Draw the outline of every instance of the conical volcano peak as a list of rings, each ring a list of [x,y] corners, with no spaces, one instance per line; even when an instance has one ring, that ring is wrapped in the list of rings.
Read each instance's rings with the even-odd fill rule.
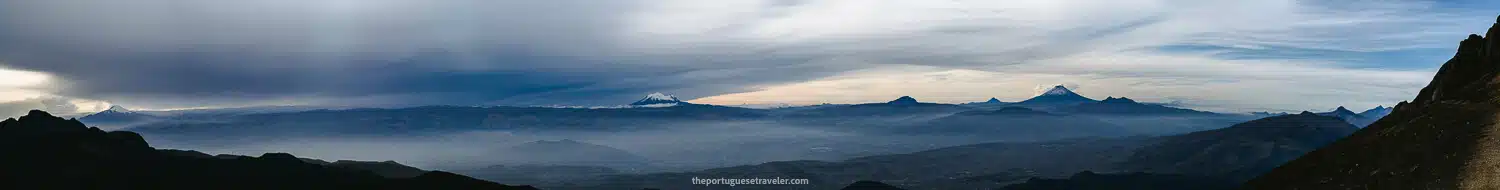
[[[679,99],[674,96],[658,92],[656,92],[647,95],[643,98],[629,105],[644,105],[663,104],[682,103]]]
[[[1353,113],[1352,111],[1342,106],[1338,106],[1333,112],[1346,112]]]
[[[1056,95],[1075,95],[1077,94],[1067,88],[1063,85],[1056,85],[1051,89],[1041,94],[1041,96]]]
[[[1056,85],[1050,89],[1030,99],[1019,102],[1023,104],[1036,104],[1059,105],[1077,104],[1091,102],[1095,102],[1095,100],[1084,97],[1072,91],[1063,85]]]
[[[889,103],[887,104],[898,105],[911,105],[918,104],[917,100],[909,96],[902,96],[895,100],[887,102]]]
[[[125,113],[131,112],[131,110],[119,105],[111,105],[106,111],[120,112]]]
[[[993,98],[992,96],[992,98],[986,101],[986,103],[1001,103],[1001,101],[996,98]]]

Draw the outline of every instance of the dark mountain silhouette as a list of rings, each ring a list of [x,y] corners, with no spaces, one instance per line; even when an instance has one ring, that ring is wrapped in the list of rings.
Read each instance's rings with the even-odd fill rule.
[[[1016,103],[1012,106],[1025,106],[1029,107],[1040,106],[1044,107],[1057,106],[1068,106],[1097,101],[1083,96],[1082,96],[1072,91],[1061,85],[1058,85],[1038,96]]]
[[[1390,114],[1394,109],[1381,106],[1376,107],[1359,113],[1357,114],[1366,118],[1372,118],[1376,120]]]
[[[914,105],[918,104],[917,100],[909,96],[902,96],[895,100],[893,100],[886,103],[890,105],[907,106]]]
[[[1279,165],[1353,133],[1357,128],[1337,118],[1317,115],[1310,112],[1304,112],[1300,114],[1277,116],[1259,119],[1235,125],[1227,128],[1163,137],[1159,143],[1138,150],[1127,161],[1120,164],[1122,168],[1132,171],[1210,176],[1240,181],[1247,180],[1263,173]]]
[[[948,104],[926,103],[920,102],[909,96],[903,96],[894,100],[884,103],[873,103],[849,105],[833,105],[794,110],[789,110],[790,112],[783,113],[783,116],[796,117],[854,117],[877,116],[906,115],[935,114],[950,114],[965,111],[972,110],[972,108],[956,105]]]
[[[903,189],[891,185],[878,182],[874,181],[857,181],[841,189],[842,190],[903,190]]]
[[[408,178],[420,176],[428,171],[417,168],[401,164],[394,161],[385,161],[379,162],[363,161],[339,160],[325,165],[328,166],[369,171],[382,176],[390,178]]]
[[[649,159],[617,148],[565,139],[564,140],[550,141],[545,140],[529,142],[507,148],[503,153],[513,155],[506,162],[510,164],[527,165],[562,165],[585,166],[630,167],[637,167],[650,163]]]
[[[1277,116],[1282,115],[1289,115],[1292,113],[1282,112],[1275,112],[1277,113],[1269,112],[1251,112],[1250,114],[1254,116],[1265,117]]]
[[[1000,105],[1009,104],[1009,102],[1000,101],[999,99],[995,98],[992,97],[986,101],[978,102],[970,102],[961,104],[961,105],[974,106],[993,106]]]
[[[1100,174],[1089,171],[1084,171],[1065,179],[1050,179],[1032,178],[1023,183],[1006,186],[1001,190],[1224,190],[1233,189],[1237,184],[1231,181],[1216,178],[1184,175],[1139,173],[1107,174]]]
[[[1125,97],[1116,98],[1109,97],[1104,100],[1093,102],[1083,103],[1076,105],[1062,108],[1061,111],[1068,113],[1083,114],[1129,115],[1215,115],[1215,113],[1188,109],[1168,107],[1162,105],[1146,104],[1140,103]]]
[[[1358,127],[1363,127],[1373,122],[1376,118],[1368,118],[1364,116],[1354,112],[1342,106],[1341,106],[1330,112],[1317,113],[1315,114],[1326,116],[1335,117],[1345,121]]]
[[[1500,35],[1500,23],[1496,23],[1488,31],[1489,38],[1473,35],[1462,41],[1455,56],[1441,66],[1432,80],[1412,101],[1399,103],[1390,114],[1348,137],[1298,158],[1246,183],[1246,189],[1500,189],[1500,171],[1500,143],[1500,129],[1496,125],[1496,117],[1500,110],[1500,103],[1495,103],[1500,94],[1495,78],[1500,71],[1500,40],[1493,35]]]
[[[1127,135],[1125,130],[1119,126],[1091,118],[1071,115],[1057,114],[1020,107],[1007,107],[998,110],[986,111],[967,111],[936,119],[910,127],[904,128],[903,133],[928,133],[974,135],[990,137],[997,139],[1020,140],[1046,140],[1064,138],[1096,136],[1118,136]]]
[[[66,120],[41,111],[31,111],[28,115],[0,122],[0,149],[6,154],[0,160],[0,189],[270,189],[535,189],[528,186],[508,186],[445,172],[428,172],[412,178],[386,178],[367,171],[342,169],[309,163],[289,154],[281,153],[268,153],[258,157],[224,155],[212,157],[191,151],[169,150],[157,150],[149,146],[141,135],[126,131],[105,132],[97,128],[87,127],[79,120]]]

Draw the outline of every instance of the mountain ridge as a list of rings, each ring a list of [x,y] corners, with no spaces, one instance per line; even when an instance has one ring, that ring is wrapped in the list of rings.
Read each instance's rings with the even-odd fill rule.
[[[1500,86],[1496,85],[1496,73],[1500,73],[1500,40],[1493,35],[1500,35],[1500,17],[1482,37],[1473,33],[1461,42],[1453,58],[1443,64],[1426,87],[1422,88],[1413,100],[1397,104],[1390,114],[1353,134],[1330,145],[1304,155],[1246,183],[1243,189],[1500,189],[1500,173],[1493,172],[1500,168],[1500,132],[1496,119],[1500,112]]]

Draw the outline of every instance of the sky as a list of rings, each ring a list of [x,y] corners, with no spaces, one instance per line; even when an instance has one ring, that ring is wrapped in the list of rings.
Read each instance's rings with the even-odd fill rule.
[[[396,107],[426,105],[568,105],[589,106],[626,104],[654,91],[672,94],[691,102],[730,105],[786,105],[881,102],[908,95],[924,102],[955,103],[984,101],[992,97],[1005,101],[1020,101],[1051,85],[1064,84],[1093,99],[1115,96],[1219,112],[1327,110],[1344,105],[1357,110],[1411,99],[1468,33],[1481,34],[1494,23],[1500,3],[1480,0],[1437,1],[1425,0],[1016,0],[878,1],[856,0],[331,0],[309,1],[279,0],[211,1],[181,0],[81,0],[59,1],[0,0],[0,112],[40,108],[60,112],[92,112],[116,105],[148,110],[285,105]]]

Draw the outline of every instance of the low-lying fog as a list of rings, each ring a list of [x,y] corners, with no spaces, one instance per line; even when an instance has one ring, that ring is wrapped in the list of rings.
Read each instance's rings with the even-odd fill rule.
[[[898,135],[834,131],[804,126],[790,126],[767,121],[676,123],[652,130],[620,132],[542,132],[476,131],[397,136],[332,136],[305,138],[231,137],[208,138],[177,136],[165,134],[143,134],[154,147],[165,149],[190,149],[212,154],[258,155],[270,152],[286,152],[302,157],[329,160],[395,161],[424,169],[453,170],[475,169],[493,165],[536,164],[561,165],[596,165],[609,166],[625,172],[652,172],[692,170],[790,160],[839,160],[862,156],[910,152],[949,146],[993,141],[988,139],[967,137]],[[565,139],[580,142],[576,144],[537,145],[536,141],[558,142]],[[587,144],[606,146],[625,151],[624,155],[609,148],[594,147]]]

